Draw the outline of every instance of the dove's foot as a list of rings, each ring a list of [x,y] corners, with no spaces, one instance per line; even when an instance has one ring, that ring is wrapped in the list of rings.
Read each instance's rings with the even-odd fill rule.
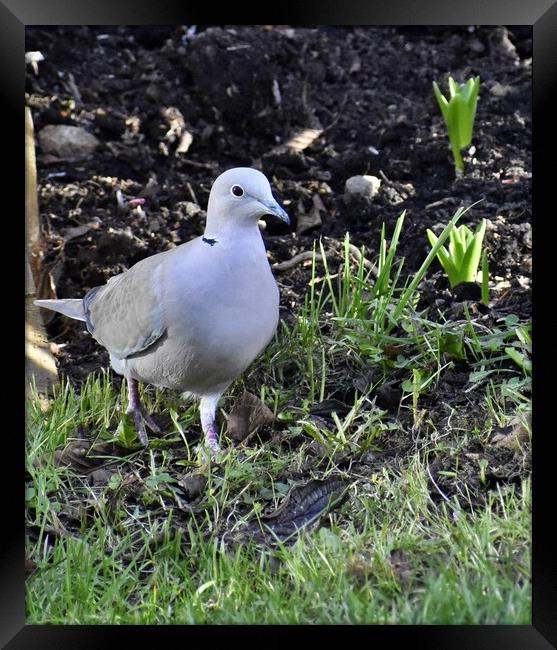
[[[215,419],[216,408],[218,401],[222,395],[222,391],[204,396],[203,396],[200,402],[200,416],[202,428],[204,433],[206,446],[210,448],[212,457],[215,458],[218,453],[221,449],[218,442],[218,430]]]
[[[127,411],[128,414],[132,414],[137,432],[141,443],[144,447],[148,447],[149,442],[141,412],[139,410],[135,410],[128,408]]]
[[[206,434],[205,432],[206,443],[213,453],[213,454],[217,454],[221,449],[218,442],[218,434],[214,421],[207,429]]]
[[[149,442],[145,427],[145,423],[155,434],[162,434],[161,429],[155,422],[151,416],[140,402],[139,397],[138,384],[137,380],[128,378],[128,383],[129,403],[126,413],[132,415],[141,444],[146,448]]]
[[[147,425],[155,434],[160,435],[162,434],[162,431],[153,418],[142,404],[139,408],[140,409],[140,413],[144,421]]]

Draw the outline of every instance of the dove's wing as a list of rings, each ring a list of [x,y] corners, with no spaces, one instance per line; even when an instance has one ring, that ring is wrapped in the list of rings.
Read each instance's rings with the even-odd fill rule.
[[[117,358],[123,359],[146,349],[154,343],[165,333],[166,327],[163,316],[163,285],[160,279],[164,258],[172,251],[168,251],[147,258],[139,262],[127,271],[110,279],[106,285],[92,289],[83,299],[87,329],[98,342]]]

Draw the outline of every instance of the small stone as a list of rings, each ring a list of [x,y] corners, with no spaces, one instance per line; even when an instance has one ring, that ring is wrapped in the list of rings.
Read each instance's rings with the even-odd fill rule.
[[[375,176],[365,175],[359,175],[348,178],[345,184],[345,195],[360,195],[369,198],[373,198],[378,192],[381,185],[381,180]]]
[[[504,85],[496,81],[492,86],[490,90],[491,94],[497,97],[504,97],[508,94],[513,92],[513,88],[509,85]]]
[[[81,127],[66,125],[46,125],[38,134],[39,143],[42,150],[45,154],[53,154],[69,162],[75,162],[84,160],[90,157],[95,149],[99,144],[98,139],[93,135]]]

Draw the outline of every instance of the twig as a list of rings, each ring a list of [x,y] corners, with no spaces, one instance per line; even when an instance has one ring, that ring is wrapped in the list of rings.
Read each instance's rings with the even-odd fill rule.
[[[363,257],[363,264],[365,268],[369,270],[372,276],[376,279],[378,276],[378,268],[369,260]],[[348,243],[348,247],[351,254],[355,257],[357,262],[361,261],[363,256],[361,251],[356,245]]]
[[[294,256],[290,259],[273,265],[273,269],[276,271],[284,271],[294,267],[301,263],[312,259],[314,254],[312,251],[303,251]],[[319,252],[315,254],[316,261],[322,261],[322,256]]]
[[[180,158],[180,162],[187,165],[198,168],[213,170],[218,166],[213,163],[207,163],[199,162],[185,158],[181,159]]]
[[[291,269],[297,265],[312,259],[314,254],[312,251],[303,251],[294,256],[290,259],[273,265],[273,269],[280,272]],[[363,257],[363,264],[365,268],[369,270],[374,279],[378,277],[378,271],[376,266],[370,261]],[[353,244],[348,244],[349,250],[351,254],[359,264],[362,260],[362,254],[359,248]],[[344,247],[344,243],[336,242],[332,244],[336,253],[340,253]],[[319,253],[315,253],[315,260],[322,263],[324,257]],[[331,258],[331,253],[326,253],[326,258]]]

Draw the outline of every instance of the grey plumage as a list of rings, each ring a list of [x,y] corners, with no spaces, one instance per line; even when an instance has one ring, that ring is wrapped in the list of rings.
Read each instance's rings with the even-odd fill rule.
[[[138,381],[193,394],[201,398],[201,420],[208,444],[216,451],[218,447],[214,417],[217,404],[224,391],[262,351],[273,337],[278,321],[279,292],[269,266],[257,221],[263,214],[274,214],[288,222],[288,217],[272,196],[271,189],[264,175],[251,168],[234,168],[217,177],[210,193],[205,234],[174,249],[145,258],[125,272],[110,279],[105,286],[93,288],[82,300],[36,300],[35,304],[84,321],[90,334],[109,351],[112,368],[129,379],[130,405],[142,443],[147,444],[144,422],[156,430],[155,424],[139,403],[137,389]]]

